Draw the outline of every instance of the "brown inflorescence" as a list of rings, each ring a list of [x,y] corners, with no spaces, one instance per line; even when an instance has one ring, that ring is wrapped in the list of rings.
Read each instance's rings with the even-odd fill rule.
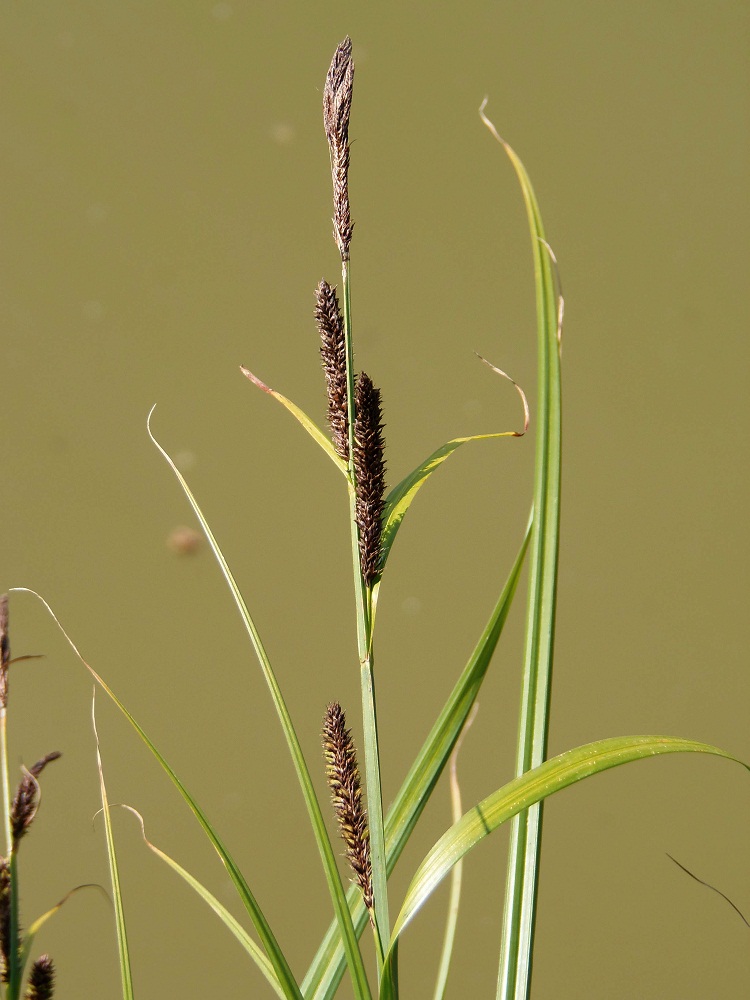
[[[49,955],[43,955],[34,962],[29,976],[28,985],[25,995],[25,1000],[52,1000],[54,989],[54,965]]]
[[[350,731],[346,727],[345,715],[339,703],[331,703],[326,710],[322,738],[328,783],[341,834],[346,846],[346,856],[362,894],[365,905],[371,913],[373,908],[372,876],[369,835],[366,812],[362,802],[362,792],[355,750]]]
[[[380,571],[382,520],[385,492],[385,470],[383,430],[381,410],[381,394],[366,373],[362,372],[357,378],[355,387],[354,466],[356,481],[356,517],[359,535],[360,567],[365,584],[370,587]]]
[[[11,809],[11,820],[14,848],[16,848],[19,842],[28,830],[37,812],[39,800],[39,784],[37,779],[47,764],[61,757],[61,752],[56,751],[48,754],[33,765],[24,775],[17,789]]]
[[[316,304],[315,309],[315,316],[320,336],[321,345],[320,350],[327,388],[328,404],[327,416],[335,452],[347,462],[349,455],[347,393],[346,347],[343,321],[335,288],[329,285],[325,280],[321,280],[315,291]]]
[[[9,982],[9,974],[11,902],[11,882],[10,869],[7,859],[0,857],[0,975],[4,983]]]
[[[349,144],[349,123],[352,99],[354,68],[351,39],[347,36],[336,49],[325,82],[323,102],[324,127],[330,151],[334,207],[334,237],[343,261],[348,261],[350,244],[354,225],[351,220],[348,187],[348,175],[350,155]]]
[[[8,595],[3,593],[0,597],[0,708],[7,708],[8,692],[8,670],[11,657],[9,635],[9,614]]]

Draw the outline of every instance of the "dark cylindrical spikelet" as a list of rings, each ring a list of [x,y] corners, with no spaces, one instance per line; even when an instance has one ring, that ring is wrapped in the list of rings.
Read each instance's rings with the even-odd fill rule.
[[[39,784],[37,779],[46,765],[60,757],[61,753],[56,751],[46,755],[32,766],[24,775],[19,785],[11,809],[11,822],[14,846],[17,846],[20,840],[28,830],[36,814],[39,801]]]
[[[11,901],[10,872],[8,861],[0,856],[0,970],[2,981],[6,983],[9,981],[10,931]]]
[[[0,708],[7,708],[8,692],[8,669],[11,657],[9,635],[9,618],[8,595],[3,593],[0,597]]]
[[[49,955],[43,955],[34,962],[29,976],[27,989],[25,995],[25,1000],[52,1000],[54,989],[54,965]]]
[[[328,783],[341,834],[346,846],[346,856],[362,892],[365,905],[370,912],[373,908],[372,877],[369,837],[366,812],[362,803],[362,794],[355,750],[350,731],[346,727],[345,715],[339,703],[333,703],[328,706],[324,719],[322,738]]]
[[[359,532],[360,563],[362,575],[367,586],[371,585],[380,570],[380,550],[385,489],[385,472],[383,426],[381,420],[381,395],[367,374],[362,371],[357,378],[355,389],[354,463],[356,479],[356,516]]]
[[[325,82],[323,102],[324,126],[329,145],[333,186],[334,214],[334,236],[343,261],[349,260],[349,250],[353,229],[350,213],[348,186],[349,155],[349,140],[348,136],[353,87],[354,64],[352,60],[352,43],[348,36],[336,49]]]
[[[328,284],[325,280],[321,280],[315,291],[316,302],[315,315],[321,340],[321,357],[326,380],[328,399],[328,422],[330,427],[332,440],[336,453],[347,462],[349,454],[347,396],[346,349],[343,321],[335,289]]]

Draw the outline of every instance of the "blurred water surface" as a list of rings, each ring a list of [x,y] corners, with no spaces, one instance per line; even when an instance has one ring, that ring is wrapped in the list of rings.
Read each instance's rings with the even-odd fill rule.
[[[529,168],[561,268],[566,298],[562,555],[551,751],[610,735],[655,732],[705,739],[748,759],[747,560],[747,8],[737,4],[572,4],[469,1],[460,5],[188,3],[13,5],[1,13],[2,85],[2,588],[23,584],[43,592],[92,664],[110,681],[218,825],[301,978],[331,910],[289,759],[252,653],[210,554],[185,530],[194,527],[185,499],[145,435],[145,415],[155,401],[154,430],[187,474],[258,620],[313,770],[325,703],[341,700],[357,735],[359,698],[345,500],[336,473],[283,410],[239,375],[243,363],[322,422],[324,409],[311,296],[320,275],[338,281],[321,110],[322,81],[335,44],[350,33],[357,67],[352,125],[353,299],[357,360],[383,388],[391,483],[449,437],[518,425],[516,394],[475,361],[475,350],[512,374],[535,399],[534,302],[526,220],[512,171],[476,116],[480,100]],[[750,981],[746,928],[726,904],[671,865],[667,851],[750,912],[748,777],[723,761],[669,758],[610,773],[550,801],[546,816],[534,997],[687,1000],[744,995]],[[385,798],[392,797],[485,622],[519,543],[531,496],[532,437],[473,445],[453,457],[418,498],[395,548],[379,611],[378,678]],[[12,672],[11,758],[27,765],[54,748],[64,756],[45,773],[43,810],[22,852],[25,925],[79,882],[107,882],[90,717],[90,682],[38,604],[16,595],[11,606],[13,651],[46,654]],[[148,853],[130,816],[116,817],[138,997],[265,996],[256,970],[198,900]],[[143,811],[148,834],[236,909],[228,880],[179,799],[114,710],[97,699],[109,796]],[[520,594],[462,756],[462,789],[467,807],[512,775],[524,593]],[[59,998],[120,996],[110,908],[94,891],[74,897],[37,940],[59,965]],[[450,996],[493,997],[506,844],[501,832],[469,858]],[[404,997],[431,997],[446,895],[426,908],[402,942]],[[449,821],[448,789],[440,787],[393,879],[394,911],[415,866]]]

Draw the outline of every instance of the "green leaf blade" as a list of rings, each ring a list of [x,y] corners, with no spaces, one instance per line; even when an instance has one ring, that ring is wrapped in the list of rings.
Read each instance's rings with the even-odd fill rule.
[[[611,768],[661,754],[688,752],[716,755],[749,767],[725,750],[701,742],[663,736],[635,736],[600,740],[566,752],[514,779],[488,796],[469,811],[440,838],[421,863],[407,891],[403,905],[395,924],[391,942],[392,950],[403,931],[454,865],[503,823],[563,788]]]

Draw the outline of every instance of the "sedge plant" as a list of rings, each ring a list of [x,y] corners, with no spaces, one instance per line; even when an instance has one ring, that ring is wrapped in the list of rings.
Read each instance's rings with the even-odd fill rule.
[[[333,186],[333,234],[341,270],[339,287],[322,279],[315,291],[315,310],[327,396],[327,434],[297,406],[247,368],[240,369],[250,382],[285,406],[335,467],[348,498],[358,657],[364,742],[358,754],[341,705],[335,701],[326,708],[322,724],[323,762],[305,755],[263,641],[226,559],[190,487],[148,425],[150,436],[176,477],[210,545],[255,652],[291,756],[328,887],[333,919],[304,975],[297,977],[247,880],[216,829],[148,735],[66,636],[93,678],[121,710],[180,793],[219,856],[244,908],[249,926],[236,919],[206,886],[144,837],[145,843],[203,899],[231,932],[255,966],[247,981],[255,996],[262,976],[269,994],[290,1000],[331,1000],[346,974],[356,1000],[397,1000],[400,937],[441,882],[449,876],[452,882],[443,948],[435,977],[435,1000],[445,997],[460,899],[462,859],[503,823],[513,823],[502,935],[499,945],[497,1000],[526,1000],[530,993],[543,800],[551,794],[600,771],[654,755],[679,752],[708,753],[735,760],[729,753],[704,743],[666,736],[636,736],[599,740],[546,760],[555,616],[560,503],[561,435],[560,346],[563,312],[555,259],[546,238],[538,204],[524,165],[481,110],[482,120],[509,157],[519,182],[529,222],[536,294],[538,365],[533,509],[516,557],[486,625],[392,802],[386,803],[382,794],[375,661],[376,612],[390,552],[405,516],[421,487],[453,452],[470,441],[522,436],[530,423],[526,397],[517,385],[524,412],[523,429],[454,438],[434,451],[388,491],[381,394],[371,376],[355,369],[352,311],[351,249],[354,231],[349,195],[350,127],[354,77],[351,39],[347,38],[336,48],[325,82],[322,112]],[[464,812],[456,774],[456,755],[517,591],[525,562],[529,564],[525,652],[522,670],[522,699],[514,778]],[[450,771],[453,822],[416,868],[403,899],[389,897],[389,878],[446,766]],[[102,800],[115,905],[123,997],[129,1000],[134,992],[109,804],[99,755]],[[332,803],[319,802],[312,773],[324,766]],[[348,875],[339,868],[340,847],[330,839],[330,809],[343,839]],[[365,928],[370,927],[375,975],[367,972]],[[4,749],[5,707],[0,705]],[[6,814],[10,816],[6,772]]]

